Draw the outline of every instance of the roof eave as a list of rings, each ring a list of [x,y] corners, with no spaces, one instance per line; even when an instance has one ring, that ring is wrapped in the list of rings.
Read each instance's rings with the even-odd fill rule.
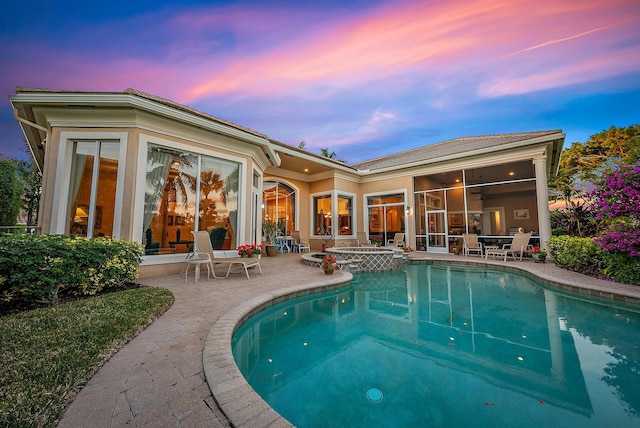
[[[420,160],[413,162],[390,166],[377,169],[373,169],[357,170],[360,174],[364,176],[394,171],[402,169],[406,169],[420,166],[450,161],[470,156],[470,152],[460,152],[450,155],[437,157],[432,159]],[[530,139],[522,140],[504,144],[499,146],[500,151],[521,148],[525,146],[536,144],[560,142],[560,150],[565,137],[565,133],[560,133],[550,134]],[[472,155],[479,155],[488,154],[496,151],[496,146],[473,150]]]
[[[83,93],[61,92],[27,92],[10,95],[10,100],[14,107],[18,105],[33,107],[34,106],[61,106],[90,108],[95,107],[129,107],[139,109],[186,123],[211,132],[256,144],[262,147],[263,152],[273,166],[279,166],[281,162],[280,158],[267,136],[243,130],[188,111],[184,111],[172,106],[134,94],[120,93]]]

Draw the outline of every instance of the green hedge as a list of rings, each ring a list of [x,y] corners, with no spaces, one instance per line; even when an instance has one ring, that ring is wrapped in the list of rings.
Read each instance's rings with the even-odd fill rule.
[[[136,278],[143,251],[143,246],[137,243],[104,239],[71,238],[65,235],[4,235],[0,236],[0,298],[4,306],[48,304],[55,303],[61,294],[86,295],[94,295],[106,288],[116,287]]]
[[[619,252],[611,252],[604,249],[591,238],[584,238],[565,236],[551,236],[547,242],[550,255],[557,266],[591,276],[607,278],[623,283],[640,285],[640,258],[634,257],[628,254]]]

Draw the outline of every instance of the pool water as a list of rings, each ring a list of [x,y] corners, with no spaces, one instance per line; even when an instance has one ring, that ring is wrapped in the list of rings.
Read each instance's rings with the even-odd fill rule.
[[[408,264],[401,271],[357,274],[348,288],[288,301],[259,313],[239,328],[233,339],[233,353],[240,370],[257,393],[287,420],[299,427],[439,427],[502,426],[623,427],[640,426],[640,307],[590,300],[578,295],[564,295],[544,288],[527,276],[479,268]]]

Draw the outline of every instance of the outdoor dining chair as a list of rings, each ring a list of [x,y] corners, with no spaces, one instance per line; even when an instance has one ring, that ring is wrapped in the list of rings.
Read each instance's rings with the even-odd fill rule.
[[[375,243],[374,245],[367,237],[365,232],[358,232],[356,233],[357,239],[357,245],[361,247],[375,247]]]
[[[478,240],[477,234],[463,234],[463,247],[464,255],[467,256],[472,253],[477,253],[481,258],[483,255],[483,248],[482,244]]]
[[[395,233],[394,238],[387,241],[387,246],[396,247],[404,247],[404,233]]]
[[[293,243],[293,248],[294,252],[304,252],[305,250],[310,252],[310,246],[307,241],[301,238],[299,232],[300,231],[295,231],[292,233]]]

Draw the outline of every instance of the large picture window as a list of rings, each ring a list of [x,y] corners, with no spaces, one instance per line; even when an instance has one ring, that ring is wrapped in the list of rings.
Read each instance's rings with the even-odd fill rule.
[[[208,231],[214,250],[228,250],[236,247],[239,178],[240,174],[240,166],[236,162],[185,152],[179,152],[149,144],[146,171],[145,205],[144,216],[144,236],[145,254],[181,253],[192,251],[192,230]]]
[[[331,195],[313,196],[313,231],[314,235],[329,236],[333,236],[332,227],[332,199]]]
[[[264,206],[263,215],[263,222],[275,222],[279,227],[283,234],[290,236],[293,231],[296,230],[295,208],[296,200],[296,194],[295,189],[288,185],[280,182],[267,181],[263,183],[263,202]]]
[[[74,143],[72,169],[68,226],[68,232],[70,236],[103,237],[111,237],[113,233],[116,189],[120,143],[111,141],[82,141]]]

